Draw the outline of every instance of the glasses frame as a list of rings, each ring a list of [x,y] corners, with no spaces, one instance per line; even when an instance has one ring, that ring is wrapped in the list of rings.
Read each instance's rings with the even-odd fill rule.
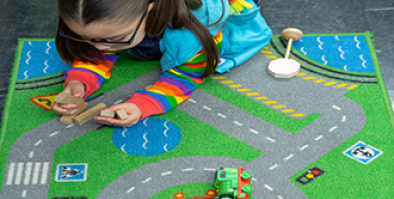
[[[98,43],[106,45],[117,46],[127,46],[131,45],[134,41],[137,33],[148,11],[148,8],[143,14],[139,23],[133,35],[132,36],[129,41],[125,42],[109,42],[104,39],[99,41],[90,40],[78,38],[68,35],[65,34],[62,27],[61,26],[61,31],[59,31],[59,35],[62,37],[76,41],[81,42],[89,43],[91,44]],[[63,24],[61,25],[63,26]]]

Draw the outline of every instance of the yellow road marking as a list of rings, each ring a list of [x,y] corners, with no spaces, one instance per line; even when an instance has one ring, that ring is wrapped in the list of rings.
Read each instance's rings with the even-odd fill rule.
[[[304,77],[305,81],[306,80],[316,79],[318,77],[311,76],[309,77]]]
[[[260,100],[265,100],[270,98],[263,96],[259,97],[255,97],[255,99]]]
[[[282,108],[286,108],[286,106],[284,105],[276,105],[272,107],[276,109]]]
[[[321,83],[327,81],[324,79],[318,79],[320,80],[316,80],[313,82],[317,83]]]
[[[296,76],[298,77],[308,75],[305,73],[298,73]]]
[[[234,88],[238,88],[243,86],[241,84],[232,84],[234,83],[232,80],[223,80],[225,81],[221,81],[221,83],[226,84],[231,84],[233,85],[229,85],[229,87]],[[254,96],[261,95],[257,92],[249,92],[245,94],[248,96]],[[292,109],[283,109],[285,110],[280,110],[284,113],[292,113],[296,111]],[[267,100],[270,98],[263,96],[258,96],[260,97],[255,97],[255,99],[260,100]],[[286,108],[286,106],[284,105],[274,105],[273,108],[277,109]],[[216,77],[212,77],[212,79],[217,80],[221,80],[226,79],[226,78],[222,76],[218,76]],[[242,88],[237,91],[242,92],[252,91],[251,89],[247,88]],[[305,116],[304,114],[291,114],[292,117],[300,117]],[[263,103],[268,104],[277,104],[277,102],[275,101],[266,101]],[[303,78],[307,80],[312,79],[316,79],[316,77],[312,76],[308,77]],[[357,87],[357,85],[353,85],[353,86],[348,87],[349,90],[353,89]],[[272,54],[272,52],[262,50],[261,52],[263,53]],[[308,74],[304,73],[300,73],[296,75],[299,76],[304,76]],[[341,87],[346,86],[346,84],[342,84],[337,86],[337,87]],[[317,80],[314,82],[321,82],[326,80],[322,79],[321,80]],[[273,57],[277,58],[276,56],[272,56],[266,55],[268,58]],[[332,84],[336,84],[335,82],[331,82],[326,84],[326,85],[332,83]],[[268,49],[268,47],[264,47],[264,49]]]
[[[239,84],[234,84],[229,86],[229,87],[234,88],[238,88],[243,86]]]
[[[354,89],[358,87],[358,85],[353,85],[351,86],[350,86],[346,89],[350,90]]]
[[[263,103],[267,104],[276,104],[278,102],[274,101],[267,101]]]
[[[218,76],[216,77],[212,77],[212,79],[217,80],[221,79],[225,79],[226,78],[222,76]]]
[[[329,83],[325,83],[324,85],[329,86],[336,84],[336,82],[327,82]]]
[[[270,51],[267,51],[261,50],[262,53],[267,54],[274,54]]]
[[[348,84],[340,84],[334,87],[338,88],[341,88],[347,85]]]
[[[242,92],[251,91],[251,89],[245,88],[241,89],[238,89],[238,91]]]
[[[277,56],[271,55],[266,55],[267,58],[272,59],[277,59]]]
[[[306,115],[303,114],[291,114],[292,117],[302,117]]]
[[[261,95],[257,92],[250,92],[245,94],[248,96],[256,96]]]
[[[265,48],[264,46],[264,49],[268,49],[270,48],[266,46]]]
[[[231,80],[224,80],[226,81],[221,81],[221,83],[226,84],[235,83]]]

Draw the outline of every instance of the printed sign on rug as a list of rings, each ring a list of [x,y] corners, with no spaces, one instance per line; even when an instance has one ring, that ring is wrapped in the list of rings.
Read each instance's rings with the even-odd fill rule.
[[[374,159],[381,155],[383,152],[379,150],[360,141],[358,143],[354,145],[344,152],[344,154],[354,159],[355,159],[364,164],[368,164],[370,162]]]
[[[70,181],[84,181],[86,180],[87,170],[87,164],[59,164],[57,167],[56,176],[56,180],[57,182]]]

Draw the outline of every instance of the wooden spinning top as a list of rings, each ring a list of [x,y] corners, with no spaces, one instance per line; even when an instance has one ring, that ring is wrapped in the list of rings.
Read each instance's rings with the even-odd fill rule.
[[[271,61],[268,67],[268,72],[273,76],[277,78],[289,78],[293,77],[298,74],[298,73],[300,69],[300,64],[296,61],[292,59],[289,59],[289,57],[293,41],[296,41],[301,39],[303,34],[301,30],[293,28],[289,28],[284,30],[283,30],[281,35],[283,39],[287,40],[288,42],[287,48],[286,50],[285,57],[283,58],[279,58],[275,60]]]

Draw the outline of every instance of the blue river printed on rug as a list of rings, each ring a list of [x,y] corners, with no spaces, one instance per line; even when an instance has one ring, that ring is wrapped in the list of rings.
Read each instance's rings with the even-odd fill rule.
[[[316,61],[325,65],[353,72],[375,72],[374,66],[371,57],[368,45],[364,36],[362,35],[356,35],[348,36],[342,35],[344,36],[305,36],[300,40],[293,43],[294,47],[308,57]]]
[[[23,48],[19,68],[18,74],[17,78],[20,80],[43,77],[60,72],[66,71],[71,66],[64,63],[61,59],[55,47],[55,41],[27,41],[23,43]]]
[[[112,141],[115,146],[120,150],[127,153],[134,155],[143,156],[151,156],[160,154],[165,153],[175,148],[180,142],[182,135],[180,129],[174,124],[168,121],[162,119],[156,118],[146,118],[135,125],[131,127],[116,127],[112,136]]]

